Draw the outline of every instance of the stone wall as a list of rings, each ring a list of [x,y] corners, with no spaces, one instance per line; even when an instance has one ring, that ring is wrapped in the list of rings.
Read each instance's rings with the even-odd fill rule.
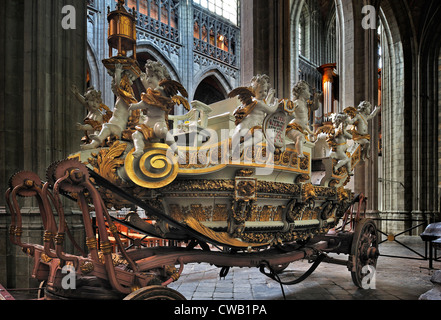
[[[46,175],[46,169],[52,162],[66,157],[77,148],[82,134],[75,130],[75,122],[82,122],[85,112],[70,93],[71,84],[84,89],[84,81],[86,73],[86,3],[81,0],[19,0],[5,3],[0,7],[0,38],[2,45],[0,49],[1,64],[4,68],[0,74],[0,137],[2,148],[0,148],[0,170],[1,194],[5,192],[10,176],[17,171],[24,170],[34,171],[44,180]],[[3,195],[0,199],[0,282],[6,287],[34,287],[29,275],[31,266],[30,260],[9,243],[8,232],[10,217],[5,208],[5,201]],[[37,212],[37,202],[27,199],[21,199],[20,203],[23,208],[23,223],[24,241],[42,243],[42,224]],[[76,12],[76,29],[63,29],[61,22],[64,16],[61,9],[66,5],[73,5]],[[67,214],[70,220],[76,220],[68,206]],[[79,226],[77,220],[74,233]],[[84,237],[78,233],[79,239]]]

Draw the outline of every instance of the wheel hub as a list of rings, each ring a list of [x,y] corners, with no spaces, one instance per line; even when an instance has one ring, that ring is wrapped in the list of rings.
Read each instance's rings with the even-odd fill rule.
[[[22,186],[25,188],[20,189],[17,194],[23,197],[29,197],[34,196],[38,193],[33,189],[35,185],[41,187],[42,183],[38,175],[32,172],[28,171],[22,171],[13,175],[10,180],[9,183],[10,188],[13,189],[18,186]]]
[[[367,257],[370,259],[377,259],[379,255],[379,250],[375,247],[370,247],[367,251]]]
[[[48,175],[52,174],[54,180],[56,181],[62,178],[66,177],[66,179],[60,182],[59,186],[61,190],[72,193],[77,193],[83,191],[85,187],[81,184],[89,178],[88,168],[82,163],[76,160],[72,159],[68,159],[60,162],[55,165],[54,168],[51,168],[51,173],[48,173]]]

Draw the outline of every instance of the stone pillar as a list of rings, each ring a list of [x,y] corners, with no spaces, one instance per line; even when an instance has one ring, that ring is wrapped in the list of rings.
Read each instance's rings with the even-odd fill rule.
[[[103,103],[111,109],[113,109],[115,101],[115,97],[111,89],[111,85],[112,77],[108,74],[106,69],[102,63],[102,60],[109,58],[109,48],[107,39],[108,33],[108,22],[107,17],[109,8],[114,11],[116,7],[116,0],[104,0],[102,1],[93,1],[93,8],[90,8],[88,12],[88,21],[87,32],[88,36],[87,41],[87,62],[90,69],[92,83],[91,84],[96,90],[100,90],[102,94]]]
[[[269,72],[270,78],[274,79],[274,87],[277,89],[276,96],[282,98],[289,98],[291,94],[290,81],[290,75],[289,70],[291,69],[290,64],[291,48],[288,44],[290,43],[291,28],[290,19],[290,1],[282,0],[284,1],[277,0],[273,2],[273,13],[270,20],[270,34],[275,35],[269,37],[271,41],[270,46],[270,70]]]
[[[241,3],[241,11],[242,13],[246,12],[248,14],[241,14],[241,56],[241,64],[242,68],[241,73],[241,83],[246,84],[253,77],[254,73],[254,31],[253,27],[254,15],[253,16],[255,1],[251,0],[242,0]]]
[[[195,90],[196,90],[194,80],[194,30],[194,14],[192,2],[182,2],[180,5],[180,23],[179,27],[182,31],[181,34],[182,38],[181,42],[186,44],[185,48],[183,48],[183,54],[180,60],[179,70],[185,70],[185,72],[182,72],[182,83],[189,93],[190,94],[194,94]],[[184,114],[185,112],[181,106],[180,114]],[[189,97],[189,101],[192,101],[193,97]]]
[[[353,0],[336,0],[336,14],[339,24],[338,23],[339,29],[337,30],[338,36],[340,40],[338,44],[338,58],[337,65],[340,83],[339,90],[339,112],[343,111],[343,109],[349,106],[355,106],[354,95],[355,80],[353,82],[355,69],[354,61],[355,57],[354,50],[354,28],[355,24],[354,17]]]
[[[240,2],[242,6],[241,35],[241,43],[242,53],[241,57],[242,75],[242,83],[248,85],[252,77],[257,74],[267,74],[270,78],[272,85],[276,90],[276,96],[279,98],[290,98],[290,45],[280,45],[290,43],[290,9],[289,0],[244,0]]]
[[[80,89],[85,89],[86,69],[86,0],[18,0],[5,2],[0,8],[0,38],[2,45],[0,49],[1,64],[5,67],[0,74],[0,136],[2,143],[0,150],[0,169],[1,193],[4,194],[10,176],[17,171],[26,170],[34,171],[45,181],[46,169],[53,161],[62,159],[78,149],[82,133],[75,130],[75,122],[81,122],[85,115],[85,109],[81,108],[69,90],[74,83]],[[0,282],[6,287],[23,287],[36,286],[30,280],[31,260],[9,243],[7,230],[10,223],[9,213],[5,210],[5,203],[3,195],[0,199]],[[36,201],[24,199],[20,202],[23,209],[23,241],[41,243],[43,230]],[[62,13],[62,8],[70,4],[75,10],[75,29],[63,29],[61,21],[67,15]],[[70,220],[75,221],[74,235],[81,220],[70,210],[65,210]]]
[[[439,124],[438,119],[440,103],[440,98],[438,94],[439,86],[439,42],[441,38],[441,29],[439,22],[441,15],[438,10],[429,13],[426,17],[426,27],[420,39],[419,54],[418,53],[419,65],[418,84],[419,88],[418,101],[418,110],[419,124],[418,129],[420,136],[418,140],[419,142],[418,159],[421,177],[419,182],[420,186],[420,194],[417,199],[419,203],[418,205],[420,220],[431,222],[439,215],[438,204],[439,183],[437,173],[439,166],[439,162],[438,151],[436,147],[439,143]],[[424,229],[424,228],[415,228],[415,234],[421,233]],[[414,221],[414,225],[419,223]]]
[[[383,63],[381,84],[382,88],[382,117],[383,147],[382,157],[383,167],[380,172],[382,191],[382,200],[381,217],[390,221],[383,220],[381,230],[389,234],[396,234],[410,227],[406,220],[410,218],[412,192],[410,184],[412,183],[408,176],[409,168],[408,146],[411,135],[405,135],[406,127],[405,123],[410,115],[406,113],[406,104],[412,104],[412,99],[405,98],[404,86],[412,82],[412,72],[407,71],[407,77],[404,71],[404,55],[411,52],[410,48],[403,48],[403,33],[397,27],[410,24],[405,22],[398,23],[394,15],[398,8],[391,6],[397,3],[393,1],[382,1],[380,14],[383,30],[381,39],[383,51],[382,55]],[[411,69],[410,64],[405,64]]]
[[[357,105],[363,101],[368,101],[372,104],[373,108],[377,105],[378,99],[378,67],[377,44],[377,29],[365,29],[362,24],[363,17],[362,10],[362,5],[367,4],[357,1],[353,1],[354,15],[354,71],[354,104]],[[368,205],[367,210],[370,216],[378,216],[378,146],[377,142],[379,137],[378,133],[379,129],[377,116],[369,122],[369,133],[371,136],[371,144],[370,157],[356,167],[354,178],[354,188],[356,193],[363,193],[368,199]],[[373,6],[375,1],[371,1]]]

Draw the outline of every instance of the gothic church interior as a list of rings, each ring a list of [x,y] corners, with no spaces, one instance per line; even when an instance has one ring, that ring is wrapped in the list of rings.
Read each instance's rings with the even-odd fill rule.
[[[327,108],[313,115],[312,121],[322,121],[330,112],[340,112],[365,100],[382,109],[369,126],[369,134],[376,143],[371,145],[369,159],[356,169],[350,186],[356,192],[363,192],[368,199],[368,214],[379,219],[380,228],[386,233],[398,233],[419,223],[414,221],[436,222],[440,220],[441,150],[440,140],[441,56],[441,4],[434,0],[206,0],[182,1],[126,0],[126,7],[137,11],[137,39],[136,58],[142,69],[148,60],[158,61],[165,65],[173,80],[180,82],[188,91],[189,101],[197,100],[217,108],[234,88],[249,85],[253,75],[267,74],[278,98],[290,98],[295,84],[301,80],[307,81],[313,91],[329,97]],[[111,78],[100,61],[110,56],[107,41],[107,12],[115,7],[116,0],[17,0],[0,6],[0,27],[2,67],[0,74],[0,138],[0,180],[3,193],[12,174],[25,168],[45,177],[47,166],[77,150],[82,134],[74,129],[74,123],[83,121],[86,112],[71,93],[72,84],[84,92],[89,86],[101,91],[103,103],[112,108],[116,99],[111,89]],[[0,197],[0,282],[11,287],[29,287],[31,268],[28,259],[9,246],[8,233],[9,217],[4,199]],[[41,237],[43,231],[37,225],[37,204],[24,198],[24,230],[29,239]],[[66,211],[66,217],[77,237],[82,237],[79,213],[73,209]],[[70,4],[75,11],[73,28],[61,24],[67,13],[62,8]],[[143,90],[141,83],[135,83],[133,89],[138,98]],[[186,111],[182,108],[175,108],[174,115],[183,115]],[[416,228],[409,234],[418,236],[424,229]],[[332,69],[331,76],[324,71],[330,65]]]

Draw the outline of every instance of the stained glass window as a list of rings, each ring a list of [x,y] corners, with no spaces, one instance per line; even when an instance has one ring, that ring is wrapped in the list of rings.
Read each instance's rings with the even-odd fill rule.
[[[214,13],[227,19],[237,26],[238,22],[238,10],[239,0],[193,0],[193,2],[205,8]]]

